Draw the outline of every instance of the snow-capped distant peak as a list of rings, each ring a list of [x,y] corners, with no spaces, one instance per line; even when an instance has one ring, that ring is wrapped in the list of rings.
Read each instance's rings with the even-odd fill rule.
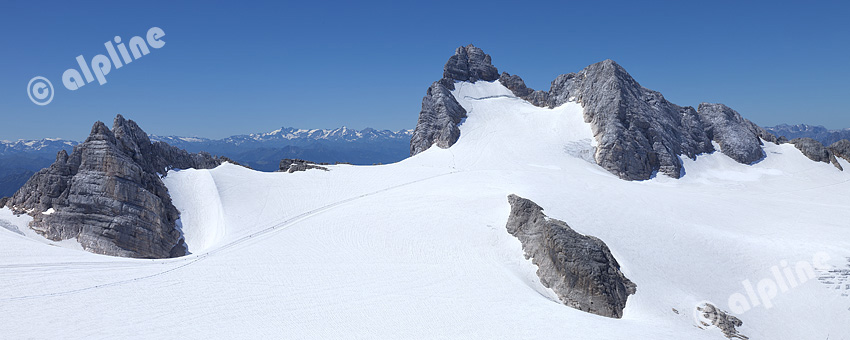
[[[25,140],[21,139],[14,141],[4,140],[0,141],[0,154],[26,152],[46,152],[50,153],[57,152],[61,149],[67,149],[68,146],[74,146],[80,143],[79,142],[57,138],[46,138],[38,140]]]

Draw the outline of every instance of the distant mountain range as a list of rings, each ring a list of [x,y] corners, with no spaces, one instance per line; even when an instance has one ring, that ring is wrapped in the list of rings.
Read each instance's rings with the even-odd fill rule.
[[[369,128],[358,130],[343,127],[335,129],[300,129],[285,127],[266,133],[236,135],[221,139],[212,139],[197,137],[165,136],[149,135],[151,141],[162,141],[193,153],[203,151],[220,156],[225,156],[260,171],[278,171],[279,161],[284,158],[297,158],[330,163],[341,162],[363,165],[397,162],[409,156],[410,142],[413,130],[390,131]],[[0,197],[11,196],[37,171],[50,165],[60,150],[70,151],[80,142],[68,140],[47,138],[38,140],[0,141]],[[850,139],[850,129],[830,130],[822,126],[802,124],[794,125],[783,124],[764,128],[773,134],[790,138],[810,137],[828,145],[842,139]]]
[[[308,129],[282,128],[268,133],[236,135],[222,139],[212,139],[196,137],[164,136],[149,135],[151,141],[162,141],[190,152],[204,151],[219,156],[225,156],[260,171],[276,171],[282,158],[297,158],[306,159],[316,162],[343,162],[361,165],[397,162],[409,156],[409,146],[412,130],[389,131],[369,128],[358,130],[343,127],[335,129]],[[51,165],[60,150],[70,151],[80,142],[60,139],[43,139],[37,140],[0,141],[0,197],[12,196],[36,171]]]
[[[37,140],[0,141],[0,197],[10,196],[16,191],[36,172],[41,169],[50,165],[55,161],[57,153],[61,150],[71,151],[73,147],[79,143],[75,141],[56,139],[43,139]]]
[[[830,145],[842,139],[850,139],[850,128],[835,130],[830,130],[822,126],[802,124],[792,125],[783,124],[772,127],[765,127],[766,130],[778,136],[784,136],[789,139],[808,137],[817,140],[825,145]]]
[[[345,127],[334,129],[298,129],[289,127],[259,134],[237,135],[217,140],[193,137],[165,136],[150,136],[152,141],[162,141],[190,152],[206,151],[214,155],[225,156],[257,170],[266,171],[276,171],[282,158],[299,158],[317,162],[343,162],[361,165],[397,162],[409,156],[409,142],[413,130],[402,130],[395,132],[388,130],[378,130],[370,128],[356,130]]]

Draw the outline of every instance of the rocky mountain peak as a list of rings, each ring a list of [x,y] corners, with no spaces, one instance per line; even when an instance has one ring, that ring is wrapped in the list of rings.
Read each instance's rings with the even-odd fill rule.
[[[450,57],[444,67],[443,79],[454,81],[464,81],[475,82],[479,80],[489,81],[493,81],[499,78],[498,70],[492,65],[490,56],[484,53],[481,49],[470,44],[471,45],[463,46],[457,48],[454,55]]]
[[[607,59],[588,66],[579,73],[579,76],[591,76],[597,79],[609,78],[613,78],[623,82],[624,84],[628,84],[637,87],[641,87],[626,70],[626,69],[612,59]]]
[[[115,137],[112,131],[101,121],[97,121],[92,128],[89,136],[86,140],[86,142],[99,140],[104,141],[110,141],[115,142]]]
[[[426,150],[433,145],[443,148],[448,148],[458,140],[460,133],[458,126],[466,115],[466,111],[451,94],[455,82],[460,81],[475,82],[480,80],[489,81],[498,80],[500,76],[497,69],[491,64],[491,57],[478,48],[470,44],[470,45],[458,47],[444,66],[443,78],[433,83],[426,91],[416,128],[411,138],[410,153],[414,155]]]
[[[87,251],[109,255],[144,258],[163,258],[186,255],[187,249],[176,223],[179,213],[172,203],[167,189],[161,179],[170,168],[188,168],[209,169],[221,164],[226,160],[202,153],[192,154],[161,142],[151,143],[146,134],[136,123],[119,115],[115,120],[112,131],[102,122],[95,123],[86,142],[76,146],[70,155],[64,150],[58,153],[55,163],[37,173],[6,203],[15,213],[32,215],[31,228],[48,239],[56,241],[75,238]],[[53,213],[43,214],[51,208]]]
[[[118,114],[114,120],[112,132],[113,131],[117,139],[121,140],[130,147],[135,148],[146,146],[152,144],[147,134],[139,127],[135,121],[125,119],[122,115]]]

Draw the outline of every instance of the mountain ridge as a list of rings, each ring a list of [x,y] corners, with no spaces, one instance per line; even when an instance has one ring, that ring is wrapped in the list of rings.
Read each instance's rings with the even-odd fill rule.
[[[836,129],[829,129],[821,125],[812,125],[803,123],[801,124],[781,124],[773,126],[767,126],[763,128],[778,136],[781,135],[789,139],[802,138],[811,138],[816,140],[825,145],[829,145],[844,139],[850,139],[850,128]]]
[[[581,104],[585,122],[590,124],[596,144],[593,158],[599,166],[625,180],[649,180],[660,173],[679,179],[684,173],[682,157],[693,159],[698,155],[715,152],[715,142],[724,154],[743,164],[754,164],[764,158],[763,142],[784,143],[787,139],[778,137],[744,117],[733,109],[718,103],[701,103],[697,109],[691,106],[680,106],[666,100],[661,93],[643,87],[619,64],[609,59],[587,66],[577,73],[568,73],[557,76],[547,91],[529,89],[519,75],[501,74],[491,63],[492,58],[472,44],[457,48],[444,67],[443,78],[433,83],[426,91],[416,128],[411,139],[410,154],[415,155],[435,145],[441,148],[450,148],[460,137],[460,126],[467,117],[467,112],[452,94],[457,82],[497,81],[517,97],[539,107],[552,109],[570,102]],[[812,160],[833,159],[816,153],[833,151],[797,141],[794,145]]]

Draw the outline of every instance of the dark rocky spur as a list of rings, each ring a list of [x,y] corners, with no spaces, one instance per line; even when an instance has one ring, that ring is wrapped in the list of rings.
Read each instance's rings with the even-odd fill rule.
[[[453,96],[450,91],[443,83],[438,81],[433,83],[427,91],[422,103],[422,107],[416,127],[411,138],[410,147],[410,154],[414,155],[424,151],[434,145],[443,148],[447,148],[456,143],[460,135],[459,125],[466,116],[467,112],[457,101]]]
[[[850,162],[850,140],[845,139],[837,141],[829,146],[829,150],[836,156],[844,159]]]
[[[56,160],[51,166],[36,173],[5,205],[20,214],[26,213],[33,217],[30,227],[43,236],[54,241],[76,238],[85,250],[100,254],[141,258],[162,258],[182,256],[188,252],[181,232],[176,223],[180,213],[172,203],[167,189],[161,179],[171,169],[207,169],[216,167],[227,160],[204,153],[192,154],[161,142],[151,143],[146,133],[134,122],[118,115],[111,130],[101,122],[96,123],[86,141],[76,146],[70,154],[63,150],[58,153]]]

